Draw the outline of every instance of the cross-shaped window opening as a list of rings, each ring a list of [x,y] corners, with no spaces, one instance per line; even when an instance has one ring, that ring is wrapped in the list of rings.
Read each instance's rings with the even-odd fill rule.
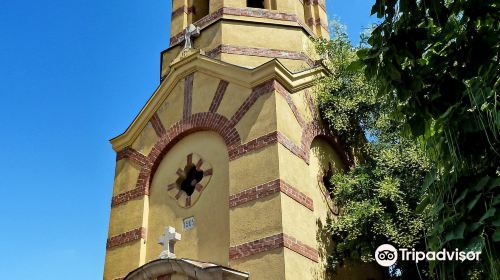
[[[184,191],[190,197],[193,193],[197,184],[203,179],[203,171],[198,170],[197,171],[196,166],[192,165],[186,167],[185,170],[186,177],[184,178],[179,178],[178,182],[176,183],[180,185],[180,189]]]

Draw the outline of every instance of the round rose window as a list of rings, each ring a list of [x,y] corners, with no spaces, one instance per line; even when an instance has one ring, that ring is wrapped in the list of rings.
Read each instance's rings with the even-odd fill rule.
[[[208,184],[213,173],[212,166],[201,158],[198,154],[191,153],[183,160],[176,171],[176,181],[167,186],[169,196],[178,201],[178,204],[182,207],[187,208],[192,206],[197,201]]]

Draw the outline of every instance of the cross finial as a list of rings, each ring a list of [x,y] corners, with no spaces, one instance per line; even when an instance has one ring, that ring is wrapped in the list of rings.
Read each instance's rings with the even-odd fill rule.
[[[192,37],[196,37],[200,35],[200,28],[195,26],[192,24],[191,24],[185,29],[184,34],[184,49],[189,49],[193,48],[192,39]]]
[[[160,238],[158,242],[160,244],[164,247],[164,249],[158,258],[163,259],[167,259],[176,258],[175,254],[174,253],[174,246],[176,242],[181,240],[181,234],[176,232],[175,228],[169,226],[165,228],[165,232]]]

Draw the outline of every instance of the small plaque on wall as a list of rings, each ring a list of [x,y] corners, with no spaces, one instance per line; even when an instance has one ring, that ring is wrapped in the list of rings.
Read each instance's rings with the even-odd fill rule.
[[[188,217],[190,218],[185,218],[183,221],[183,229],[184,231],[188,231],[194,228],[195,224],[195,220],[194,217]]]

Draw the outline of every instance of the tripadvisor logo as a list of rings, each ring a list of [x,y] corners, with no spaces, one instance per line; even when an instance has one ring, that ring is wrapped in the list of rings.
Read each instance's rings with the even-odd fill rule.
[[[445,249],[436,252],[432,251],[425,252],[421,251],[417,251],[414,249],[401,248],[397,249],[393,246],[388,244],[380,245],[375,252],[375,259],[378,264],[385,267],[389,267],[393,265],[397,262],[398,258],[402,261],[412,261],[416,263],[426,260],[427,261],[462,261],[460,262],[469,261],[478,261],[481,252],[471,251],[466,252],[456,249],[453,251],[448,251]]]

